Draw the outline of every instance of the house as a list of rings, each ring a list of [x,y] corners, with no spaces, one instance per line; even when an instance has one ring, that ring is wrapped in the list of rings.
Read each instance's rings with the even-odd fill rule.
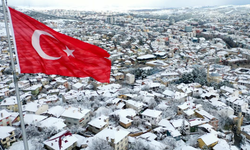
[[[59,118],[51,117],[49,117],[39,122],[38,127],[43,128],[49,128],[53,127],[54,129],[58,131],[63,129],[66,128],[66,124],[65,124],[63,119]]]
[[[185,132],[185,134],[189,134],[190,132],[190,125],[188,121],[184,119],[179,119],[175,120],[171,120],[170,122],[174,128],[180,132]]]
[[[9,97],[10,95],[10,90],[7,88],[3,88],[5,89],[1,89],[0,91],[1,95],[2,93],[4,97]]]
[[[73,84],[72,87],[73,90],[80,91],[84,89],[84,84],[78,82],[78,83]]]
[[[38,123],[47,118],[47,116],[32,114],[25,114],[24,117],[24,121],[25,125],[35,125],[35,127]]]
[[[27,113],[31,114],[35,114],[39,115],[43,113],[48,110],[48,106],[46,103],[45,105],[43,101],[38,101],[37,99],[36,101],[28,103],[25,105],[23,105],[23,111],[25,111]]]
[[[229,144],[226,140],[222,139],[219,139],[218,144],[216,144],[213,148],[213,150],[240,150],[234,145],[229,145]]]
[[[65,110],[66,109],[61,106],[56,106],[49,108],[46,112],[42,113],[49,116],[53,116],[57,118],[59,118],[61,115]]]
[[[97,133],[104,129],[105,128],[109,125],[109,117],[107,116],[101,115],[101,116],[96,118],[92,120],[88,123],[89,127],[88,125],[88,130],[89,130],[96,134]]]
[[[120,72],[116,73],[111,75],[117,80],[121,80],[124,79],[124,74]]]
[[[132,100],[127,100],[126,103],[126,108],[132,108],[133,109],[137,112],[138,112],[142,111],[144,104],[144,103]]]
[[[41,84],[38,84],[34,85],[30,87],[28,87],[22,90],[22,91],[26,92],[31,91],[31,94],[34,95],[38,95],[41,90],[42,90],[42,86],[44,85]]]
[[[240,91],[230,87],[226,86],[223,86],[220,88],[222,94],[223,93],[228,93],[232,95],[233,96],[238,97],[240,93]]]
[[[218,126],[219,120],[204,110],[202,109],[200,110],[196,110],[195,112],[197,117],[205,119],[206,122],[207,120],[209,124],[212,125],[215,130],[219,129],[218,128]]]
[[[126,75],[126,82],[129,84],[133,84],[135,80],[135,75],[128,73]]]
[[[184,102],[183,104],[177,106],[178,110],[177,108],[177,114],[179,115],[184,113],[184,111],[190,110],[188,109],[194,110],[198,109],[202,107],[203,106],[199,104],[197,105],[190,101],[186,101],[188,102]]]
[[[132,120],[127,117],[121,116],[119,120],[119,124],[125,128],[127,128],[131,126],[133,121],[134,120]]]
[[[85,126],[90,120],[90,110],[88,109],[83,109],[69,106],[69,107],[65,109],[65,110],[61,115],[62,118],[65,119],[65,122],[67,125],[68,126],[76,125],[81,126]]]
[[[24,89],[30,87],[30,83],[29,80],[21,80],[23,81],[18,81],[18,85],[20,89]]]
[[[63,100],[63,102],[68,102],[76,100],[79,94],[79,92],[74,90],[70,90],[69,92],[65,93],[64,93],[61,95]]]
[[[176,91],[178,92],[175,92],[174,99],[180,102],[184,102],[186,100],[188,96],[186,93],[180,92]]]
[[[170,136],[171,136],[177,140],[180,140],[181,138],[181,134],[178,130],[174,128],[172,124],[166,119],[162,119],[158,124],[159,126],[164,127],[160,130],[166,130],[167,135]]]
[[[8,147],[11,145],[9,144],[16,141],[15,134],[15,129],[14,127],[4,126],[0,126],[0,142],[4,147]]]
[[[197,141],[198,141],[198,146],[203,149],[206,148],[210,148],[214,147],[218,142],[219,140],[213,133],[210,133],[203,135],[200,137],[199,137]]]
[[[48,104],[49,103],[55,103],[59,101],[59,97],[56,95],[47,95],[49,96],[45,96],[47,97],[39,100],[40,101],[42,101]]]
[[[68,131],[66,130],[64,130],[62,131],[48,139],[49,140],[44,141],[43,143],[47,149],[52,150],[70,150],[74,149],[77,145],[77,140],[79,140]]]
[[[41,81],[42,85],[44,86],[49,84],[49,80],[46,78],[42,78]]]
[[[146,139],[144,140],[150,141],[154,141],[157,137],[158,136],[153,133],[149,132],[148,132],[146,133],[145,133],[139,136],[139,138]]]
[[[18,107],[16,97],[14,96],[10,96],[12,97],[5,98],[0,104],[1,108],[3,109],[7,109],[11,111],[16,112],[18,111]]]
[[[0,126],[12,126],[12,122],[10,116],[12,115],[4,109],[2,110],[0,110]]]
[[[12,122],[12,126],[14,126],[19,125],[20,121],[19,123],[20,119],[19,113],[15,112],[11,112],[13,113],[9,113],[12,115],[10,117]]]
[[[69,84],[67,80],[60,78],[62,77],[59,77],[55,78],[57,85],[62,85],[67,89],[69,89]]]
[[[147,109],[145,111],[141,113],[142,117],[142,119],[143,119],[147,121],[153,125],[157,125],[162,118],[162,112],[157,110]]]
[[[169,100],[173,99],[175,94],[174,92],[169,90],[165,90],[163,93],[164,97],[168,99]]]
[[[190,132],[197,132],[198,131],[198,127],[203,124],[207,123],[208,122],[201,118],[193,118],[195,119],[191,119],[189,120],[190,128]]]
[[[238,97],[228,97],[226,100],[226,105],[227,105],[234,109],[234,113],[237,114],[240,112],[246,111],[248,108],[248,103]]]
[[[95,135],[96,138],[98,138],[108,141],[110,145],[115,149],[113,150],[127,150],[128,148],[128,136],[129,132],[125,130],[113,127],[108,127],[106,128]]]

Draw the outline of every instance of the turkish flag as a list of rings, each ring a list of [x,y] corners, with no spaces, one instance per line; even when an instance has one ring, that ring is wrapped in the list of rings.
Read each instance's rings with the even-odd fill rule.
[[[80,40],[73,38],[55,31],[47,26],[36,20],[16,10],[9,7],[10,16],[14,32],[14,38],[16,43],[17,57],[17,61],[19,65],[20,69],[19,68],[20,73],[44,73],[49,75],[53,74],[65,76],[80,77],[91,77],[100,82],[108,82],[109,84],[111,65],[111,61],[107,58],[110,56],[108,52],[94,45],[80,41]]]

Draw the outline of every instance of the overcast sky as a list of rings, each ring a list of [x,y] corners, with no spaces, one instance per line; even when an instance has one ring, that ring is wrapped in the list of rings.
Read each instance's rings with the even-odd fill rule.
[[[54,7],[58,8],[62,7],[63,8],[78,8],[99,9],[106,9],[118,7],[119,8],[125,8],[123,9],[130,8],[163,8],[176,7],[197,6],[204,6],[225,5],[239,5],[250,4],[250,0],[8,0],[8,2],[9,6],[13,6],[32,7],[50,7],[54,8]]]

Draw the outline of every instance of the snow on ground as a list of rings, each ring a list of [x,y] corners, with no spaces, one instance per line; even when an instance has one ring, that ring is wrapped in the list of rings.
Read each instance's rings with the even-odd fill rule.
[[[11,147],[9,147],[9,150],[25,150],[24,147],[23,141],[20,141],[13,143]],[[34,146],[33,144],[35,143],[31,141],[33,140],[28,140],[28,146],[30,150],[35,150],[36,148],[35,144]]]

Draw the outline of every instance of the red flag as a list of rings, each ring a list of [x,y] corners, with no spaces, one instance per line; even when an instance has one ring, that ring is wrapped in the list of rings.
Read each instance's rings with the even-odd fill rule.
[[[16,10],[9,7],[10,14],[13,27],[17,50],[18,62],[20,69],[20,73],[36,73],[55,74],[64,76],[81,77],[91,77],[100,82],[109,82],[111,66],[111,61],[107,58],[110,56],[108,52],[94,45],[89,44],[60,33],[55,31],[38,21]]]

